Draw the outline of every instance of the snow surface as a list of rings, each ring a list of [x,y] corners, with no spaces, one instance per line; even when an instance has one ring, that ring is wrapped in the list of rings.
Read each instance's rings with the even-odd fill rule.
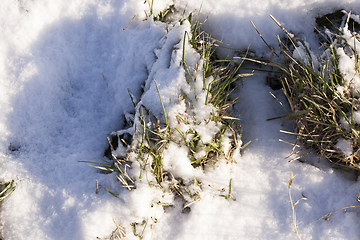
[[[5,240],[17,239],[107,239],[116,227],[113,220],[123,226],[129,239],[139,239],[132,234],[131,223],[149,222],[144,232],[144,239],[297,239],[292,229],[293,216],[288,193],[288,184],[291,168],[295,175],[291,189],[292,198],[296,201],[304,196],[308,197],[295,206],[299,234],[304,239],[358,239],[360,234],[358,211],[354,209],[334,213],[328,221],[317,219],[337,209],[350,205],[358,205],[356,198],[360,188],[355,176],[334,170],[317,156],[309,155],[306,163],[296,161],[289,163],[286,158],[293,147],[277,140],[295,141],[291,136],[280,133],[280,129],[291,130],[291,125],[283,121],[266,121],[266,119],[283,115],[284,111],[269,93],[271,91],[284,101],[280,91],[273,91],[266,84],[266,75],[260,73],[247,79],[237,91],[241,96],[234,108],[235,114],[240,112],[243,129],[242,143],[251,142],[241,155],[237,152],[234,157],[237,163],[220,162],[214,167],[204,171],[190,167],[185,151],[176,145],[169,145],[166,166],[185,178],[198,177],[204,185],[201,194],[201,200],[192,204],[188,213],[183,213],[181,204],[160,189],[150,188],[146,181],[137,181],[137,189],[130,192],[121,187],[114,174],[104,174],[80,161],[101,162],[107,144],[107,134],[125,128],[124,118],[134,107],[128,92],[128,87],[137,101],[141,101],[156,116],[162,116],[162,109],[153,79],[157,80],[165,105],[177,98],[180,89],[191,93],[181,62],[184,33],[189,30],[189,23],[170,25],[145,19],[149,8],[143,1],[75,0],[70,2],[50,0],[5,0],[0,10],[0,158],[7,160],[0,170],[0,180],[15,179],[16,189],[0,206],[1,238]],[[266,56],[270,53],[251,25],[251,19],[269,44],[277,47],[276,35],[283,35],[281,29],[268,17],[271,13],[288,30],[307,40],[315,54],[318,46],[311,24],[315,25],[315,17],[341,9],[348,11],[359,9],[359,1],[317,0],[230,1],[206,0],[202,2],[181,0],[154,0],[154,14],[174,3],[178,17],[201,8],[200,21],[209,16],[203,28],[228,47],[219,49],[217,53],[221,58],[232,57],[235,50],[245,51],[248,47],[257,54]],[[200,104],[205,97],[199,93],[199,104],[195,107],[198,120],[208,118],[211,107]],[[200,61],[199,55],[186,44],[186,62],[193,66]],[[211,139],[217,127],[199,126],[199,133],[205,141]],[[227,189],[232,178],[232,194],[237,200],[221,198],[220,192],[208,186]],[[175,124],[174,114],[185,110],[187,106],[173,104],[169,110],[171,123]],[[117,199],[102,189],[95,193],[95,180],[118,195]],[[162,206],[151,204],[160,199],[175,206],[170,210],[164,211]],[[353,74],[351,69],[345,64],[342,70]],[[342,54],[345,62],[351,60],[349,56]],[[134,16],[134,20],[123,30]]]

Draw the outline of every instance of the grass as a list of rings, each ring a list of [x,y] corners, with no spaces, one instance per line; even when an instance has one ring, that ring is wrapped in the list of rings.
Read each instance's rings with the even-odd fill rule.
[[[0,202],[2,201],[12,193],[15,189],[14,184],[14,180],[13,180],[9,182],[0,182]],[[4,163],[6,159],[6,156],[0,166],[0,169]]]
[[[104,171],[117,172],[118,178],[123,186],[129,190],[135,189],[139,181],[146,182],[151,188],[161,189],[162,193],[172,195],[175,202],[182,202],[183,212],[187,212],[191,205],[201,200],[202,188],[207,187],[194,176],[191,178],[178,175],[178,173],[166,168],[165,160],[168,155],[174,154],[168,150],[172,146],[179,147],[187,152],[188,165],[205,172],[208,167],[212,167],[222,159],[228,163],[234,162],[232,158],[235,151],[241,151],[244,146],[240,146],[240,141],[242,129],[237,117],[233,117],[229,109],[236,102],[237,98],[231,99],[232,91],[240,84],[235,81],[250,75],[240,75],[238,72],[242,65],[237,62],[216,60],[215,49],[218,45],[217,41],[200,29],[202,25],[199,21],[199,17],[193,20],[193,12],[185,19],[179,21],[181,25],[188,20],[191,24],[191,31],[184,33],[182,59],[180,64],[184,69],[185,78],[192,89],[188,92],[180,91],[177,103],[169,103],[169,109],[176,104],[188,106],[186,110],[171,114],[167,110],[157,82],[154,78],[154,83],[162,110],[162,116],[156,116],[143,103],[134,103],[134,97],[129,93],[134,105],[135,113],[128,129],[121,130],[116,133],[121,140],[121,133],[132,134],[132,139],[129,145],[123,145],[127,150],[127,155],[121,157],[112,155],[114,163],[100,163],[91,162],[93,166]],[[201,55],[200,66],[187,64],[185,55],[186,49],[189,45]],[[131,225],[133,229],[133,234],[141,239],[147,226],[147,220],[141,223],[133,222]],[[225,199],[235,199],[231,192],[232,182],[230,178],[228,190],[210,187],[220,192],[219,196]],[[197,116],[197,106],[210,108],[208,117],[204,119]],[[204,126],[209,131],[213,131],[212,139],[204,139],[200,126]],[[172,203],[156,200],[152,205],[161,205],[164,209],[172,207]],[[154,19],[162,22],[163,17]],[[112,152],[115,150],[109,141]],[[112,192],[99,185],[111,194]],[[152,7],[153,2],[148,2]]]
[[[174,12],[174,5],[171,5],[167,8],[160,12],[159,13],[159,14],[155,16],[154,13],[154,0],[145,0],[144,4],[148,3],[149,8],[149,12],[148,14],[145,10],[145,13],[148,19],[151,15],[152,16],[154,21],[167,22],[167,18],[170,14]]]
[[[317,56],[313,54],[305,41],[295,38],[291,35],[273,17],[273,19],[284,31],[287,34],[290,45],[288,45],[279,39],[281,45],[280,54],[283,59],[285,59],[285,63],[280,63],[273,59],[267,62],[262,61],[261,63],[280,70],[281,74],[280,80],[283,91],[288,101],[290,109],[286,109],[288,114],[268,120],[287,118],[293,121],[295,126],[293,134],[297,137],[295,142],[292,154],[288,157],[294,157],[290,160],[298,159],[306,154],[295,157],[297,154],[310,147],[330,161],[343,168],[360,170],[360,125],[354,121],[354,112],[358,110],[359,104],[359,93],[354,89],[352,80],[345,79],[345,74],[339,70],[339,55],[338,51],[343,50],[350,53],[354,60],[356,74],[359,74],[359,58],[355,43],[360,41],[357,34],[351,32],[351,40],[346,40],[345,31],[348,27],[350,14],[345,23],[345,27],[336,34],[332,34],[328,42],[323,44],[323,48],[324,54]],[[338,147],[337,143],[344,140],[349,142],[352,149],[351,154],[346,154]],[[295,151],[296,146],[301,143],[302,148],[298,151]]]
[[[294,205],[293,200],[291,194],[291,186],[293,182],[294,176],[293,171],[290,169],[291,174],[290,179],[288,182],[288,192],[291,205],[292,209],[293,218],[292,227],[293,232],[295,232],[296,233],[298,238],[301,240],[301,238],[297,228],[296,220],[296,216],[295,207],[301,200],[308,200],[308,198],[303,195],[302,196],[304,197],[300,198]]]
[[[207,165],[213,165],[221,157],[225,157],[229,163],[233,161],[231,157],[234,151],[241,148],[238,144],[238,140],[241,136],[241,127],[228,109],[237,99],[230,100],[231,93],[238,84],[234,86],[231,85],[240,78],[249,76],[237,74],[242,64],[235,66],[234,62],[226,61],[219,61],[214,58],[214,48],[216,41],[204,32],[200,31],[200,25],[198,17],[195,23],[192,24],[191,33],[185,32],[184,37],[184,46],[186,41],[201,54],[203,65],[203,74],[200,76],[203,83],[203,88],[197,90],[206,92],[205,105],[211,104],[213,108],[211,116],[204,125],[214,122],[216,126],[219,126],[219,130],[211,141],[205,142],[197,131],[196,126],[200,124],[196,117],[196,112],[194,109],[191,114],[187,113],[178,113],[176,117],[178,125],[187,125],[187,131],[182,131],[179,126],[170,126],[164,103],[156,80],[154,81],[162,108],[164,120],[160,122],[160,117],[152,115],[150,111],[143,105],[138,106],[133,102],[135,108],[138,108],[138,118],[133,120],[133,126],[135,129],[131,146],[127,146],[130,153],[120,161],[114,154],[113,157],[115,164],[90,162],[95,167],[101,170],[120,173],[119,178],[125,187],[129,189],[135,188],[134,179],[128,175],[128,170],[135,161],[140,165],[140,169],[139,178],[142,179],[145,172],[150,170],[152,175],[156,178],[156,183],[149,182],[150,185],[159,185],[164,182],[165,176],[168,178],[173,174],[163,169],[163,155],[170,143],[182,146],[188,149],[190,159],[193,167],[201,167],[203,168]],[[191,68],[186,62],[183,51],[182,64],[184,67],[189,84],[198,81],[199,76],[196,75],[196,70]],[[195,200],[199,194],[191,193],[186,187],[180,184],[170,184],[172,191],[177,193],[178,196],[189,195]],[[195,94],[195,98],[189,98],[188,94],[184,92],[179,95],[179,102],[186,102],[186,105],[193,107],[193,101],[199,101],[196,97],[196,87],[194,83],[192,90]],[[225,135],[230,139],[230,148],[224,151],[223,146]],[[207,84],[205,80],[212,76],[212,81]],[[191,12],[187,20],[192,21],[192,14]],[[136,161],[134,159],[130,152],[135,153],[136,157]],[[203,156],[199,157],[197,153],[204,152]],[[110,147],[114,150],[109,139]],[[155,122],[149,119],[157,119]],[[129,96],[133,99],[131,92]],[[196,183],[197,179],[192,182]]]

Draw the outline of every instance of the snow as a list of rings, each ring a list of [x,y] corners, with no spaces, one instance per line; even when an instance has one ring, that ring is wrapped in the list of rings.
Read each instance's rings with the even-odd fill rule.
[[[351,150],[353,150],[352,145],[350,140],[346,140],[342,138],[340,138],[335,146],[337,148],[341,150],[345,156],[346,157],[350,157],[353,151]]]
[[[278,140],[294,142],[293,136],[281,133],[280,129],[291,131],[292,127],[286,120],[266,121],[266,119],[284,115],[285,111],[269,93],[275,94],[282,102],[287,102],[280,91],[271,90],[266,83],[266,73],[257,73],[245,80],[234,95],[242,94],[233,109],[235,117],[240,113],[243,134],[238,144],[251,142],[241,154],[236,149],[233,158],[236,162],[230,163],[223,157],[212,167],[192,168],[187,150],[172,142],[164,152],[165,168],[183,179],[193,193],[197,192],[201,198],[184,210],[184,203],[159,188],[150,187],[148,183],[153,177],[149,174],[139,178],[140,167],[134,163],[131,172],[136,180],[136,189],[129,191],[121,186],[114,173],[104,174],[80,161],[103,162],[108,134],[118,131],[134,133],[136,129],[129,129],[124,119],[139,118],[139,111],[135,112],[128,90],[132,93],[138,111],[141,105],[150,111],[150,116],[165,117],[160,100],[160,95],[171,125],[183,132],[194,128],[206,145],[221,128],[210,120],[213,109],[212,104],[205,105],[205,94],[202,81],[196,81],[196,97],[193,85],[187,83],[185,71],[181,64],[184,50],[186,63],[193,68],[201,63],[200,55],[187,43],[183,44],[185,32],[190,33],[190,25],[186,20],[182,25],[154,22],[151,17],[145,21],[149,6],[141,1],[75,0],[70,3],[52,0],[5,0],[0,11],[0,112],[0,159],[7,159],[0,169],[0,180],[15,180],[16,190],[0,205],[0,227],[1,239],[107,239],[116,228],[115,222],[123,227],[128,239],[137,239],[130,224],[135,223],[138,234],[145,228],[143,239],[296,239],[296,234],[292,230],[293,217],[288,190],[291,169],[295,176],[290,190],[294,202],[306,195],[307,200],[301,200],[295,207],[298,231],[302,239],[358,239],[359,233],[357,208],[332,213],[329,221],[316,220],[337,209],[350,205],[358,206],[356,199],[360,187],[355,176],[347,172],[334,170],[329,163],[311,154],[301,161],[287,162],[292,146]],[[250,45],[250,50],[259,55],[268,56],[270,52],[250,24],[251,19],[268,43],[278,47],[277,35],[283,36],[283,31],[269,18],[270,13],[289,31],[306,40],[315,56],[320,50],[311,24],[315,25],[315,17],[341,9],[356,11],[360,6],[357,1],[318,0],[288,1],[283,0],[263,1],[220,1],[208,0],[203,2],[180,0],[154,0],[154,14],[174,4],[178,18],[201,8],[200,21],[207,19],[203,28],[227,47],[217,50],[218,57],[231,59],[235,50],[245,51]],[[338,49],[340,57],[340,71],[350,79],[354,79],[354,58]],[[194,108],[189,110],[186,101],[178,102],[179,92],[186,92]],[[342,139],[337,146],[348,154],[349,143]],[[104,187],[116,194],[116,198],[100,187],[96,195],[96,180]],[[224,137],[224,149],[228,149],[230,132]],[[231,179],[232,198],[223,197],[229,189]],[[188,124],[178,122],[176,114],[187,120]],[[348,43],[353,44],[350,32],[346,29]],[[195,156],[204,156],[204,149],[199,149]],[[202,72],[200,68],[195,74],[202,80]],[[194,182],[195,178],[202,184],[201,189]],[[125,150],[119,148],[117,154],[122,155]],[[159,96],[154,79],[161,91]],[[160,203],[172,205],[165,208]],[[181,140],[175,133],[174,138]]]

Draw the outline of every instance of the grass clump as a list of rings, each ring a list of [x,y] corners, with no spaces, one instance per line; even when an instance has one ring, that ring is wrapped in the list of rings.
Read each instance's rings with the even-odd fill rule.
[[[241,140],[241,127],[236,118],[232,116],[230,108],[237,98],[232,99],[231,94],[234,88],[239,84],[234,82],[245,76],[237,74],[242,64],[228,61],[217,61],[214,55],[214,49],[217,45],[216,41],[200,29],[199,17],[191,24],[193,20],[192,12],[187,19],[183,19],[168,28],[176,30],[184,26],[183,36],[171,49],[170,67],[175,67],[183,76],[181,80],[187,86],[181,86],[178,93],[177,101],[166,102],[163,95],[160,80],[148,79],[150,87],[148,91],[158,95],[158,102],[149,104],[143,100],[143,96],[136,102],[135,97],[129,92],[134,105],[134,111],[128,119],[129,128],[112,133],[118,143],[116,148],[114,142],[109,140],[113,164],[109,163],[95,164],[102,170],[118,173],[118,178],[123,186],[129,190],[139,191],[144,185],[149,186],[159,195],[149,200],[149,206],[154,207],[161,207],[166,211],[180,205],[183,213],[189,212],[191,205],[201,200],[203,188],[210,187],[220,192],[220,196],[227,200],[235,199],[231,192],[232,180],[230,179],[228,191],[218,189],[202,182],[201,177],[208,168],[212,168],[221,161],[228,163],[233,162],[233,154],[239,154],[243,146]],[[132,233],[140,239],[152,224],[146,224],[148,217],[131,222]],[[160,112],[152,106],[157,104],[162,111],[159,116],[153,112]],[[177,63],[172,59],[178,59]]]
[[[228,163],[233,162],[232,156],[235,151],[242,149],[240,138],[241,134],[241,126],[237,123],[238,118],[233,117],[229,109],[235,102],[237,98],[231,100],[230,95],[235,87],[234,82],[243,76],[237,73],[241,65],[228,61],[216,61],[214,55],[214,49],[217,45],[215,40],[200,29],[199,17],[189,31],[184,33],[182,59],[181,64],[184,68],[187,81],[191,88],[190,92],[180,91],[177,104],[182,106],[177,113],[167,113],[156,79],[154,82],[162,109],[163,117],[154,115],[142,102],[137,103],[133,102],[135,108],[135,112],[130,123],[131,127],[114,133],[122,144],[118,147],[125,149],[126,154],[115,156],[119,149],[115,149],[109,139],[114,164],[106,163],[94,164],[101,170],[120,173],[118,178],[124,186],[130,190],[136,188],[135,179],[143,179],[145,176],[150,186],[163,188],[179,197],[186,199],[187,203],[198,200],[200,183],[195,177],[189,181],[182,176],[178,176],[165,168],[164,161],[167,149],[171,146],[187,149],[187,156],[192,167],[204,170],[208,166],[213,166],[220,158],[224,158]],[[200,54],[201,72],[196,71],[200,68],[198,64],[194,65],[188,64],[185,57],[185,47],[189,44]],[[130,177],[129,170],[134,164],[138,164],[139,172],[139,177]],[[207,105],[207,115],[203,118],[197,117],[197,110]],[[204,139],[204,128],[211,132],[213,137]],[[132,135],[130,142],[122,140],[123,135]],[[192,22],[192,12],[187,20]],[[186,21],[181,18],[180,23]]]
[[[342,167],[360,170],[360,136],[359,87],[359,56],[356,48],[360,43],[358,34],[349,30],[350,13],[337,34],[331,33],[326,29],[324,35],[328,41],[323,44],[323,53],[318,56],[313,53],[305,41],[295,38],[285,30],[291,45],[287,45],[280,41],[281,47],[280,53],[285,59],[285,63],[280,63],[273,61],[263,63],[281,70],[282,74],[280,80],[285,95],[290,107],[286,115],[272,119],[287,118],[291,119],[295,125],[295,130],[292,134],[296,135],[296,140],[291,157],[305,149],[310,147],[330,161]],[[352,64],[353,70],[344,69],[344,64]],[[302,144],[301,150],[295,151],[298,142]],[[283,27],[273,18],[282,29]],[[304,155],[292,159],[298,159]]]
[[[137,122],[135,120],[136,130],[133,143],[137,143],[132,148],[140,167],[140,180],[144,174],[151,172],[156,181],[154,182],[149,181],[149,185],[161,187],[166,186],[166,188],[177,196],[187,200],[187,207],[189,202],[194,202],[198,200],[200,195],[199,193],[200,185],[196,177],[185,185],[185,178],[174,174],[164,167],[164,155],[171,144],[181,148],[187,149],[187,155],[193,168],[199,167],[203,170],[208,166],[213,166],[221,157],[225,158],[228,162],[232,162],[232,155],[235,150],[240,149],[239,142],[241,127],[231,115],[228,109],[235,101],[228,102],[230,96],[227,92],[231,91],[230,84],[234,82],[237,78],[234,73],[239,67],[235,69],[229,64],[225,67],[218,66],[213,72],[216,76],[215,80],[208,81],[206,87],[202,89],[198,89],[196,83],[200,77],[196,74],[196,70],[192,68],[183,59],[183,64],[189,85],[193,81],[192,90],[194,96],[189,96],[189,93],[181,92],[178,98],[178,105],[188,106],[174,115],[170,125],[169,115],[166,111],[157,83],[154,80],[163,111],[164,118],[162,122],[159,117],[151,115],[151,111],[142,104],[139,108],[139,116]],[[204,106],[210,104],[209,109],[209,113],[206,119],[197,119],[196,106],[202,99]],[[213,131],[213,137],[210,139],[205,139],[199,129],[208,127],[208,131]],[[203,44],[202,47],[211,47],[207,44]],[[224,139],[226,139],[227,148],[225,149]],[[211,91],[218,95],[212,96]],[[196,90],[198,90],[199,95],[196,95]],[[199,97],[201,93],[204,97]],[[184,36],[189,35],[186,32]],[[191,45],[191,36],[189,40]],[[150,119],[156,119],[154,122]],[[204,72],[209,71],[207,68]]]

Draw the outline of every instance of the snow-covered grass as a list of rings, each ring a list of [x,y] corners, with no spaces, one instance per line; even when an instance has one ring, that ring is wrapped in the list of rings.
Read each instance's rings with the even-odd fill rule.
[[[174,57],[179,61],[172,63],[184,70],[183,77],[187,84],[178,89],[178,98],[165,105],[157,81],[153,80],[155,85],[162,111],[160,116],[153,114],[151,106],[147,107],[144,101],[134,102],[134,114],[130,116],[129,127],[112,134],[116,137],[118,148],[114,149],[111,143],[112,155],[115,165],[111,166],[99,163],[97,167],[103,170],[115,171],[119,173],[117,177],[125,188],[131,191],[147,183],[155,193],[148,201],[150,206],[159,205],[166,209],[175,207],[181,203],[184,212],[190,211],[190,206],[201,200],[204,185],[208,185],[226,199],[230,198],[235,199],[231,194],[231,177],[229,181],[228,190],[220,190],[203,181],[202,175],[222,161],[229,163],[233,163],[232,155],[238,156],[243,147],[240,139],[242,130],[237,121],[228,110],[235,102],[236,98],[231,101],[231,94],[236,88],[235,82],[243,76],[247,77],[252,74],[238,74],[241,64],[234,61],[217,61],[213,55],[216,41],[200,30],[201,23],[196,19],[194,24],[190,26],[193,14],[191,12],[187,20],[181,19],[177,22],[167,24],[174,28],[184,26],[188,29],[183,32],[183,37],[171,54],[182,54],[182,58]],[[132,222],[133,234],[141,239],[146,229],[148,219],[144,218],[141,222]],[[190,51],[197,50],[195,61],[187,57]],[[132,135],[130,143],[122,139],[126,135]],[[113,234],[123,235],[119,227]],[[130,92],[131,99],[135,99]],[[141,231],[135,230],[140,227]],[[176,158],[173,152],[177,153]]]
[[[297,140],[294,144],[293,150],[289,157],[292,161],[304,157],[301,155],[291,158],[298,153],[311,148],[316,152],[330,161],[342,167],[359,170],[359,158],[358,153],[360,136],[358,126],[357,114],[359,103],[357,86],[359,73],[358,69],[359,57],[356,46],[359,42],[357,33],[348,31],[351,14],[345,13],[341,25],[338,27],[328,20],[340,33],[335,35],[326,28],[318,33],[327,41],[322,43],[323,52],[318,56],[314,54],[304,40],[296,38],[283,28],[279,22],[273,18],[276,23],[282,28],[287,35],[288,45],[280,40],[281,47],[278,53],[274,52],[270,62],[262,62],[262,64],[271,66],[281,71],[280,80],[283,90],[290,107],[286,115],[270,119],[288,118],[295,122],[296,128],[293,134],[297,136]],[[298,143],[302,147],[297,151]],[[281,63],[275,62],[279,60],[279,55]],[[305,155],[310,153],[305,151]]]
[[[294,130],[284,117],[270,122],[265,120],[288,114],[278,101],[288,108],[286,97],[281,90],[272,90],[267,83],[268,73],[258,72],[244,81],[239,79],[231,84],[233,77],[250,75],[252,71],[230,62],[237,53],[249,51],[265,60],[272,54],[253,28],[251,20],[268,44],[277,51],[279,42],[275,36],[285,39],[286,35],[269,17],[270,13],[292,34],[307,41],[305,46],[317,57],[322,51],[312,28],[317,18],[339,9],[352,10],[359,9],[360,5],[357,1],[318,0],[230,1],[206,0],[202,4],[195,1],[173,0],[135,1],[75,0],[68,2],[50,0],[5,0],[0,11],[0,99],[0,159],[7,159],[0,170],[1,181],[14,182],[17,189],[1,202],[0,221],[1,239],[117,239],[182,239],[297,239],[358,239],[358,199],[359,185],[356,174],[336,170],[326,161],[319,161],[319,154],[309,154],[297,161],[287,162],[286,157],[292,152],[292,146],[278,140],[296,143],[296,137],[279,132]],[[350,81],[355,74],[353,57],[345,48],[344,55],[339,51],[339,68],[344,78]],[[216,49],[202,48],[204,43],[215,43],[205,33],[220,41]],[[239,85],[230,95],[222,94],[228,79],[231,87]],[[344,38],[354,50],[352,33],[344,32]],[[336,146],[345,151],[352,151],[345,139]],[[202,23],[199,34],[194,34],[194,22]],[[105,169],[90,168],[85,162],[93,162]],[[241,145],[250,141],[249,145],[240,152]],[[342,211],[332,211],[349,206],[355,206]],[[237,123],[241,125],[242,132],[233,126]],[[291,230],[295,222],[298,235]],[[108,150],[109,137],[113,149]],[[192,26],[187,18],[192,15]]]

